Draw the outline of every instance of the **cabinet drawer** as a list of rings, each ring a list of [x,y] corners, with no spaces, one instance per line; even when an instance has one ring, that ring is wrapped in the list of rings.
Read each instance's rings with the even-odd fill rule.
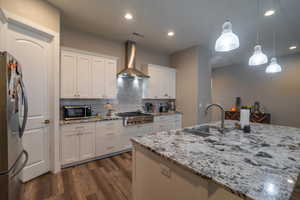
[[[161,121],[165,121],[169,119],[169,116],[156,116],[154,119],[154,121],[160,122]]]
[[[97,129],[108,130],[121,130],[123,125],[122,122],[122,120],[117,120],[115,121],[109,121],[101,122],[97,122],[96,127]]]
[[[159,116],[155,117],[155,120],[156,122],[169,121],[181,120],[181,115],[177,114],[172,115],[174,114],[171,115],[161,116]]]
[[[62,134],[72,135],[73,134],[77,134],[83,132],[94,132],[95,130],[95,123],[81,123],[79,124],[63,125],[61,128]]]
[[[102,143],[104,144],[98,144],[96,147],[96,156],[100,156],[113,153],[119,151],[117,147],[117,145],[113,144],[108,144]]]
[[[99,140],[107,141],[108,140],[114,140],[114,139],[119,137],[120,135],[120,133],[115,131],[116,130],[110,130],[112,131],[102,132],[97,131],[96,135],[96,139]]]

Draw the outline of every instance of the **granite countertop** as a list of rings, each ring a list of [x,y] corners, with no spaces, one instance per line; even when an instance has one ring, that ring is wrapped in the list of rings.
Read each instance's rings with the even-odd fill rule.
[[[93,122],[102,121],[117,120],[121,120],[122,118],[117,116],[107,117],[108,116],[103,117],[99,117],[95,116],[93,117],[91,117],[86,119],[70,120],[60,120],[60,124],[63,125],[69,124],[86,123]]]
[[[212,181],[244,199],[259,200],[289,200],[292,194],[294,199],[300,199],[298,177],[300,173],[300,129],[296,128],[281,126],[258,124],[251,124],[251,133],[244,133],[240,130],[234,129],[234,121],[225,121],[225,127],[232,129],[224,135],[214,129],[210,130],[210,134],[203,137],[177,130],[166,132],[155,133],[142,137],[138,137],[132,138],[134,145],[138,145],[146,148],[168,160],[202,177]],[[207,124],[209,125],[220,126],[219,122]]]
[[[100,117],[94,116],[86,119],[70,120],[60,120],[60,124],[62,125],[69,124],[86,123],[91,122],[102,121],[115,120],[119,120],[123,118],[121,117],[116,116],[110,117],[106,117],[108,116]],[[176,112],[157,113],[147,113],[155,116],[170,115],[177,114],[181,114],[181,113],[176,111]]]
[[[182,114],[182,113],[177,111],[174,111],[170,112],[162,112],[148,113],[146,114],[152,114],[150,115],[156,116],[171,115],[178,114]]]

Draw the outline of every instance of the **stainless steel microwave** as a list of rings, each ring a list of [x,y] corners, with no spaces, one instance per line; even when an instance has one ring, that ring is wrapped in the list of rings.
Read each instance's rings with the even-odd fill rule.
[[[64,106],[63,109],[64,116],[64,120],[71,120],[80,119],[84,119],[88,118],[92,116],[92,112],[91,107],[90,105],[81,105],[79,106]]]

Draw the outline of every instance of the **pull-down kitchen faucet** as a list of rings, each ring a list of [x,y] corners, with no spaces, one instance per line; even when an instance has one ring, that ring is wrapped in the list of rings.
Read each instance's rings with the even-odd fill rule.
[[[212,107],[214,106],[219,108],[221,112],[221,127],[219,131],[222,133],[224,133],[225,127],[224,128],[225,113],[224,109],[221,105],[217,104],[211,104],[207,106],[205,110],[205,115],[209,114],[208,113],[208,110]]]

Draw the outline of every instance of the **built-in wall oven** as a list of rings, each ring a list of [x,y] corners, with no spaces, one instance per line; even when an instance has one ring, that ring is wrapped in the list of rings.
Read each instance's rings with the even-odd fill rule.
[[[90,118],[92,116],[92,112],[91,105],[80,105],[76,106],[63,106],[63,110],[64,120],[70,120],[83,119]]]

